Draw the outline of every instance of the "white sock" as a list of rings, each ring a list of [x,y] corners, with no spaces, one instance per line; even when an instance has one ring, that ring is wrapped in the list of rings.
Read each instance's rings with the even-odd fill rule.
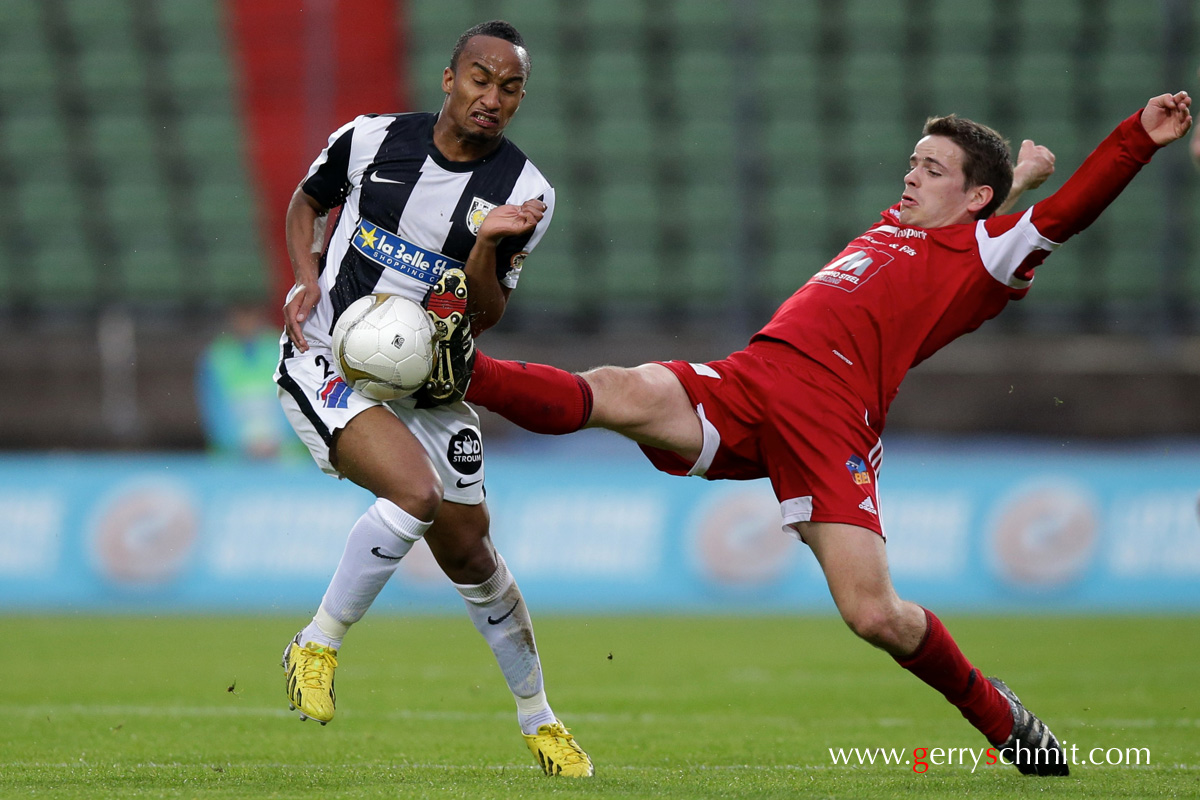
[[[469,616],[492,650],[518,707],[518,718],[523,734],[534,734],[540,725],[552,723],[555,718],[544,693],[543,678],[531,620],[520,590],[501,556],[497,553],[497,569],[491,578],[479,585],[454,585],[465,600]]]
[[[361,619],[414,543],[420,539],[432,523],[419,520],[385,498],[378,498],[356,523],[349,534],[344,552],[313,621],[301,632],[302,643],[311,642],[338,649],[350,625]]]

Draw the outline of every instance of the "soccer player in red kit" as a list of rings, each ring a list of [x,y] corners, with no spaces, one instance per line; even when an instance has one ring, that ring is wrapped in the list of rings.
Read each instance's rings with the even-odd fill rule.
[[[710,364],[652,363],[633,368],[601,367],[577,376],[548,366],[495,360],[479,352],[465,398],[538,433],[567,433],[585,427],[609,428],[635,440],[659,470],[714,479],[770,478],[786,523],[816,554],[841,617],[857,635],[892,655],[900,665],[943,694],[1010,761],[1026,774],[1067,775],[1069,766],[1057,739],[1002,681],[987,678],[969,662],[934,613],[898,597],[889,579],[877,484],[885,415],[907,371],[959,336],[974,330],[1028,291],[1036,269],[1051,251],[1093,222],[1159,148],[1184,136],[1192,124],[1188,94],[1161,94],[1121,123],[1058,191],[1019,214],[993,216],[1011,191],[1014,173],[1006,143],[993,129],[954,116],[931,119],[910,157],[902,198],[787,300],[744,350]],[[1026,178],[1019,161],[1017,192],[1037,182]],[[1026,142],[1031,158],[1053,159]]]

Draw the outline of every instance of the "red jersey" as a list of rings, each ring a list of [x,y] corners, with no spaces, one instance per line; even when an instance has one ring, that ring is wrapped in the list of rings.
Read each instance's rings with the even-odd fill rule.
[[[867,405],[870,425],[878,431],[907,371],[958,337],[997,315],[1011,299],[1023,298],[1032,282],[1034,270],[1051,251],[1092,223],[1158,149],[1140,122],[1141,110],[1120,124],[1091,154],[1060,190],[1020,214],[1004,215],[970,223],[927,229],[899,224],[899,205],[883,212],[881,221],[860,235],[786,301],[756,337],[784,341],[839,376]]]

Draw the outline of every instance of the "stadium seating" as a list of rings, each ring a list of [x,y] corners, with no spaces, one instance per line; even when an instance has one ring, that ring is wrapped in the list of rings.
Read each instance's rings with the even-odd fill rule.
[[[439,79],[457,34],[486,16],[509,19],[526,35],[535,65],[528,95],[511,133],[559,189],[556,219],[522,283],[522,303],[575,314],[606,304],[615,310],[634,307],[650,288],[687,310],[718,308],[740,269],[776,302],[827,259],[839,237],[853,235],[896,196],[907,153],[927,115],[953,112],[992,124],[1013,139],[1034,138],[1056,150],[1060,171],[1047,190],[1072,170],[1113,123],[1163,88],[1165,13],[1196,14],[1133,0],[1107,0],[1091,12],[1084,3],[1061,0],[1007,6],[943,0],[885,4],[864,0],[825,3],[761,0],[743,5],[675,0],[501,0],[487,4],[408,0],[405,45],[414,108],[435,110],[442,102]],[[10,224],[0,235],[0,308],[62,304],[223,303],[264,296],[266,278],[220,1],[146,3],[138,0],[10,0],[0,5],[0,173],[15,199]],[[1164,280],[1145,256],[1163,245],[1163,197],[1194,197],[1178,183],[1187,172],[1178,158],[1173,170],[1155,163],[1094,227],[1094,243],[1057,254],[1022,317],[1139,304],[1145,314],[1164,301]],[[740,264],[734,253],[749,213],[760,214],[766,234],[761,264]],[[1194,306],[1200,298],[1200,264],[1192,241],[1187,246],[1176,292]],[[1189,65],[1177,82],[1186,88],[1200,59],[1200,44],[1191,42],[1168,63]],[[185,276],[193,269],[208,275],[204,299]],[[1200,225],[1194,201],[1186,212],[1185,229]]]
[[[0,306],[81,308],[114,302],[130,305],[193,307],[262,298],[266,283],[250,185],[246,172],[232,93],[231,71],[215,2],[141,4],[132,0],[70,0],[58,3],[13,0],[0,8],[0,171],[12,178],[11,195],[19,199],[0,259]],[[161,42],[161,51],[147,49],[150,41]],[[191,275],[205,274],[203,285]]]

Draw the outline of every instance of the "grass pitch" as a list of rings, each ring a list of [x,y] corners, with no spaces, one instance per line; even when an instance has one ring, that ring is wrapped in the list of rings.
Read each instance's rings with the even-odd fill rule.
[[[0,797],[501,798],[565,795],[612,798],[827,797],[1200,797],[1200,618],[946,618],[967,654],[988,673],[1004,677],[1059,736],[1081,748],[1147,748],[1151,763],[1138,766],[1076,766],[1068,779],[1025,778],[1010,766],[932,765],[924,775],[903,764],[833,765],[829,748],[984,748],[986,744],[941,697],[850,634],[836,618],[535,617],[550,700],[596,763],[596,778],[583,781],[545,778],[534,765],[516,727],[515,710],[485,645],[464,617],[402,619],[374,614],[354,629],[340,657],[337,719],[325,728],[286,712],[279,656],[300,618],[0,616],[5,641],[4,690],[0,697]]]

